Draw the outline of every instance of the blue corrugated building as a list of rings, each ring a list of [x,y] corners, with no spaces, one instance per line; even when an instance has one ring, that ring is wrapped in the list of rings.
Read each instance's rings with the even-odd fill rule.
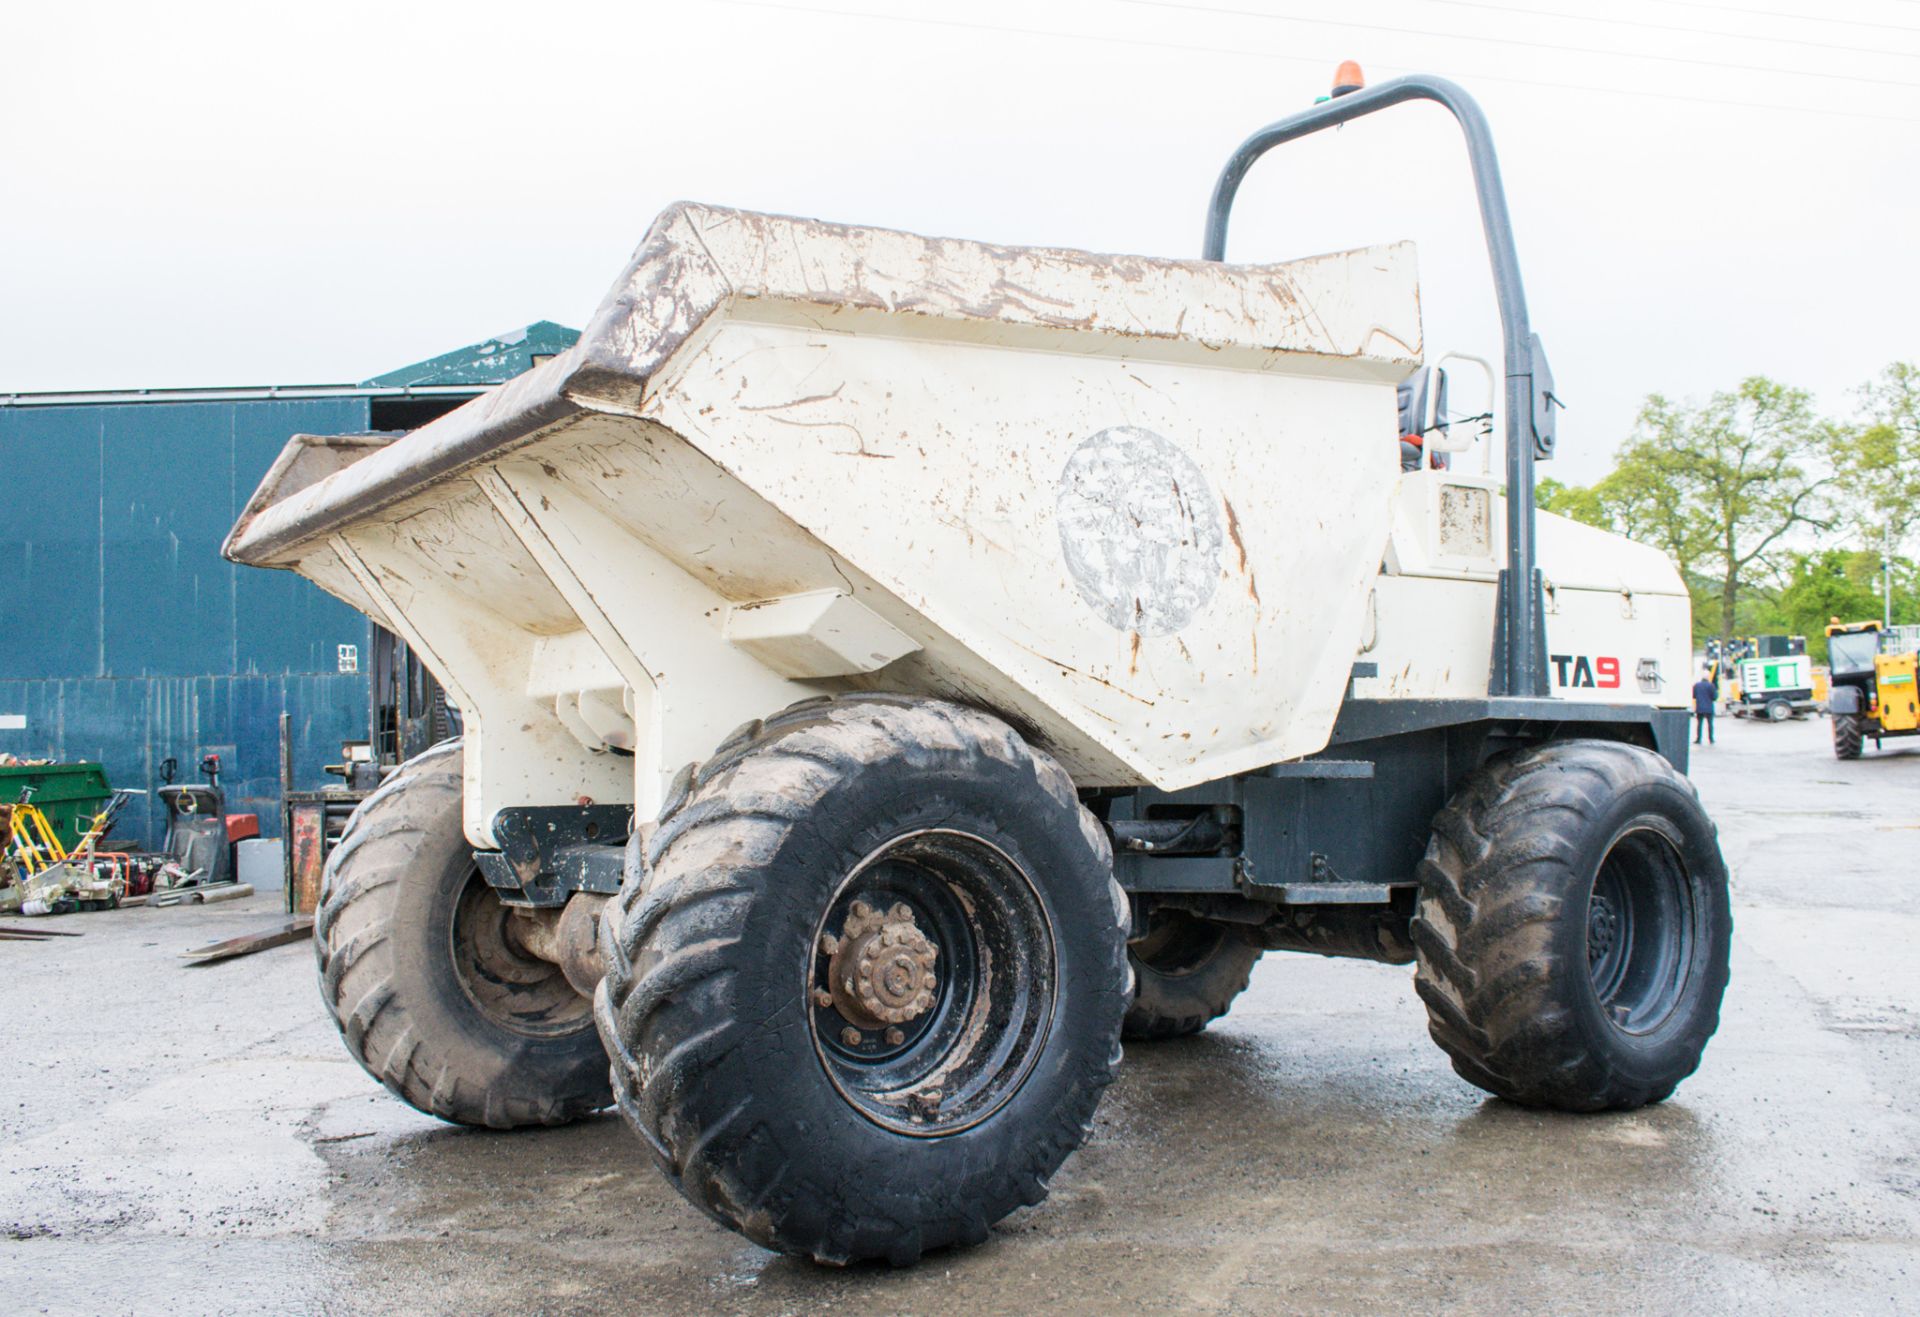
[[[103,763],[113,786],[154,790],[165,760],[176,760],[180,780],[193,781],[203,754],[219,753],[231,812],[257,812],[264,834],[277,835],[280,816],[279,718],[290,714],[295,787],[308,790],[327,784],[322,765],[338,760],[341,741],[368,739],[368,688],[361,666],[370,649],[370,625],[363,617],[294,575],[239,567],[220,558],[221,543],[250,494],[292,433],[339,434],[412,429],[572,344],[576,331],[543,322],[355,385],[0,394],[0,753]],[[151,793],[128,810],[119,833],[158,844],[164,820]]]

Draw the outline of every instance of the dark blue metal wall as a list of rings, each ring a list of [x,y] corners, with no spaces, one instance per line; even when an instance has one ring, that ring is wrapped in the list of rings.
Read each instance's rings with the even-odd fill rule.
[[[194,781],[202,754],[220,753],[231,812],[257,812],[266,835],[279,829],[278,717],[291,712],[296,787],[326,785],[321,765],[338,759],[339,741],[366,738],[366,677],[337,673],[337,646],[355,644],[365,663],[369,626],[363,617],[292,574],[238,567],[219,558],[219,546],[243,504],[291,433],[351,433],[369,428],[366,398],[0,408],[0,714],[24,715],[24,730],[0,729],[0,752],[104,763],[113,786],[154,789],[162,760],[178,759],[181,780]],[[164,822],[152,795],[130,807],[121,832],[157,845]]]

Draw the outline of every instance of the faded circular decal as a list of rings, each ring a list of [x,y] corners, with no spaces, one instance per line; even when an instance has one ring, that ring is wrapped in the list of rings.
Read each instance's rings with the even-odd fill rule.
[[[1167,438],[1143,428],[1125,426],[1106,429],[1081,442],[1069,457],[1060,477],[1056,508],[1063,557],[1082,596],[1111,627],[1148,636],[1178,633],[1211,597],[1219,582],[1223,532],[1214,497],[1199,467]]]

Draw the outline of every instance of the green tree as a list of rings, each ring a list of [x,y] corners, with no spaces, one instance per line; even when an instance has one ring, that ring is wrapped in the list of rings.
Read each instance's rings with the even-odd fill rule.
[[[1678,478],[1683,474],[1671,455],[1649,448],[1636,439],[1623,446],[1615,469],[1595,487],[1602,504],[1607,510],[1611,527],[1627,537],[1663,549],[1690,584],[1699,578],[1698,564],[1711,553],[1710,523],[1688,495],[1698,483]]]
[[[1896,361],[1859,391],[1867,414],[1864,424],[1837,432],[1831,445],[1837,502],[1848,524],[1858,532],[1863,547],[1890,557],[1906,549],[1920,521],[1920,366]]]
[[[1695,519],[1680,490],[1656,462],[1638,460],[1628,464],[1624,448],[1617,468],[1593,486],[1570,485],[1545,477],[1536,485],[1536,504],[1543,510],[1659,547],[1673,559],[1682,574],[1694,578],[1693,565],[1704,549]]]
[[[1739,622],[1744,631],[1806,635],[1809,651],[1817,663],[1828,661],[1824,629],[1833,618],[1847,623],[1880,617],[1882,608],[1879,553],[1838,548],[1791,555],[1782,585],[1764,597],[1752,600],[1750,610],[1744,609]],[[1893,602],[1897,616],[1911,615],[1915,606],[1910,563],[1896,562],[1896,585]]]
[[[1768,569],[1784,538],[1798,526],[1830,526],[1825,500],[1831,477],[1816,474],[1812,465],[1835,444],[1834,430],[1815,411],[1810,393],[1753,376],[1733,390],[1716,392],[1701,406],[1676,403],[1658,394],[1649,397],[1611,475],[1600,483],[1616,529],[1666,550],[1689,581],[1697,575],[1713,581],[1721,639],[1731,638],[1742,597]]]
[[[1611,520],[1603,501],[1594,487],[1565,484],[1550,477],[1543,477],[1536,482],[1536,506],[1543,510],[1604,529],[1611,529]]]

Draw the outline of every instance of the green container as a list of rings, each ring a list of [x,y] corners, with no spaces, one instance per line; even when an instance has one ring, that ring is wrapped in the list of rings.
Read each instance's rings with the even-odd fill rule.
[[[0,803],[16,803],[24,790],[32,787],[32,803],[43,811],[65,845],[72,847],[86,831],[96,813],[105,805],[111,794],[104,768],[95,762],[28,766],[0,766]]]

